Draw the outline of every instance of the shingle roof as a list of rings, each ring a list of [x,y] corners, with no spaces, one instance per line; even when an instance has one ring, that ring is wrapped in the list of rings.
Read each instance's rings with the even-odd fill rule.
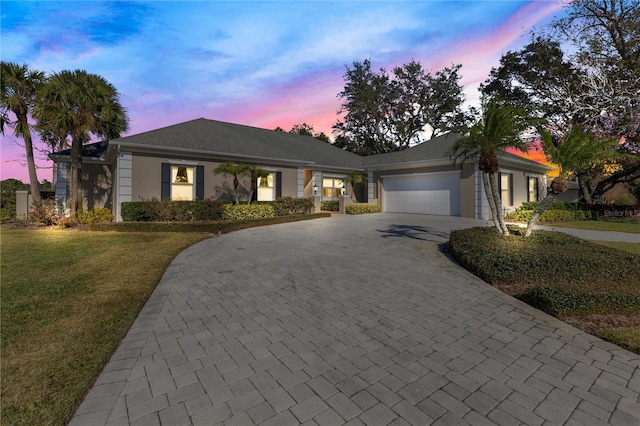
[[[227,156],[250,157],[276,162],[284,160],[332,168],[355,169],[375,168],[422,161],[449,160],[449,151],[455,142],[463,136],[456,134],[447,134],[427,141],[406,150],[364,157],[357,155],[311,137],[200,118],[194,120],[134,135],[115,139],[109,142],[116,145],[135,145],[176,150],[182,149]],[[101,157],[107,152],[108,142],[99,142],[83,146],[83,157]],[[532,166],[545,167],[540,164],[509,153],[501,153],[501,158],[511,158],[530,163]],[[71,150],[63,150],[55,155],[69,155]]]
[[[450,133],[427,141],[407,149],[400,151],[364,157],[364,166],[370,167],[419,161],[446,159],[450,158],[448,152],[456,141],[462,137],[462,135]]]
[[[89,144],[82,145],[82,157],[98,158],[102,158],[106,153],[108,149],[108,141],[101,141],[93,143]],[[71,156],[71,149],[67,149],[54,153],[56,155],[67,156]]]
[[[241,125],[200,118],[195,120],[139,134],[112,140],[114,144],[124,143],[129,144],[151,145],[155,147],[180,148],[213,153],[224,153],[229,155],[250,156],[266,159],[296,161],[327,166],[350,168],[359,168],[362,157],[311,137],[274,131]]]

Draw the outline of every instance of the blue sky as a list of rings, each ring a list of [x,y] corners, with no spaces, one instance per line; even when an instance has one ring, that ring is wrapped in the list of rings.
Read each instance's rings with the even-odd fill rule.
[[[131,134],[201,117],[267,128],[290,128],[293,124],[305,122],[328,134],[336,120],[340,101],[336,95],[343,89],[345,65],[370,58],[374,67],[389,69],[415,59],[433,71],[459,62],[469,103],[477,102],[477,88],[506,51],[520,48],[530,40],[530,29],[544,25],[562,12],[562,5],[554,1],[226,1],[164,1],[144,2],[56,1],[34,2],[1,0],[1,60],[28,64],[32,68],[51,73],[67,69],[81,69],[101,75],[117,88],[130,119]],[[0,178],[28,179],[20,140],[8,134],[2,137]],[[40,161],[39,179],[51,179],[50,162]]]

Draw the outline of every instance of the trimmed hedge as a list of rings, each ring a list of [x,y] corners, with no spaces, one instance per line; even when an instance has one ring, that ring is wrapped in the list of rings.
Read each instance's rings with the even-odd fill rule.
[[[275,215],[278,216],[293,215],[306,214],[310,213],[313,207],[313,203],[310,199],[302,198],[284,197],[280,197],[271,203]]]
[[[227,205],[222,212],[222,220],[241,220],[266,218],[275,216],[273,207],[268,204],[254,204],[250,205],[242,204],[237,205]]]
[[[331,200],[327,200],[329,201],[322,201],[321,204],[321,210],[328,211],[339,211],[339,201]]]
[[[377,213],[381,211],[380,206],[376,204],[353,204],[345,206],[345,213],[348,214],[354,214],[352,215],[358,214]]]
[[[592,219],[592,212],[580,210],[556,209],[548,209],[541,215],[540,222],[562,222],[586,220]],[[522,222],[528,222],[534,210],[518,210],[508,213],[505,218],[508,220],[512,220]]]
[[[583,205],[579,202],[570,202],[556,201],[551,203],[549,210],[568,210],[572,211],[579,210],[583,210]],[[541,202],[523,202],[517,210],[535,210],[540,203]]]
[[[76,219],[78,223],[85,224],[112,222],[114,220],[114,216],[110,208],[99,208],[98,209],[94,209],[84,212],[84,211],[76,213]]]
[[[515,294],[534,306],[555,315],[582,315],[602,313],[640,314],[640,256],[589,242],[570,235],[558,232],[538,231],[528,238],[518,235],[503,236],[491,228],[473,228],[451,231],[449,252],[463,267],[489,283],[504,289],[515,289]]]
[[[152,222],[175,221],[181,222],[192,221],[213,221],[221,219],[224,208],[224,204],[220,201],[209,199],[206,200],[186,201],[165,201],[156,200],[125,202],[121,204],[121,214],[123,221],[146,222]]]
[[[640,294],[632,295],[625,295],[605,293],[585,293],[571,289],[543,287],[535,287],[518,297],[524,302],[551,315],[560,317],[573,316],[583,316],[595,313],[602,314],[632,315],[636,315],[640,314]]]

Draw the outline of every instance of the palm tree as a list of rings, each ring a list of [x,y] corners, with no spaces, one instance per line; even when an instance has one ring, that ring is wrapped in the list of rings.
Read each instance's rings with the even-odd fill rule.
[[[454,144],[449,153],[450,157],[454,159],[454,163],[461,162],[471,159],[478,161],[478,166],[482,174],[483,184],[492,215],[494,223],[499,232],[509,236],[509,232],[505,224],[497,178],[497,173],[499,172],[498,153],[508,148],[513,148],[523,152],[528,152],[528,143],[519,136],[532,122],[524,111],[511,106],[503,105],[494,98],[487,102],[483,100],[481,118],[469,128],[465,129],[468,134]]]
[[[0,66],[1,94],[0,102],[1,108],[1,122],[0,131],[4,136],[4,126],[12,128],[15,136],[21,137],[24,141],[32,198],[35,205],[41,204],[41,198],[35,163],[31,133],[31,126],[28,121],[29,116],[32,116],[36,100],[37,93],[46,81],[46,77],[43,72],[31,69],[25,64],[21,65],[11,62],[2,61]],[[8,112],[12,112],[17,119],[13,122],[9,120]]]
[[[250,177],[251,181],[251,192],[249,198],[248,204],[250,204],[253,197],[257,190],[257,182],[259,178],[267,178],[269,174],[268,170],[263,169],[256,165],[247,165],[247,173]]]
[[[568,178],[579,171],[588,170],[599,168],[608,162],[614,162],[620,155],[617,150],[618,142],[612,138],[599,138],[591,132],[586,131],[580,126],[573,126],[570,131],[557,141],[553,139],[552,134],[540,128],[541,143],[548,161],[558,167],[560,173],[550,184],[546,197],[538,204],[529,221],[524,236],[528,237],[533,233],[533,229],[542,215],[556,199],[558,195],[566,190]]]
[[[239,205],[239,197],[238,193],[239,183],[239,176],[243,175],[249,172],[249,166],[245,164],[239,164],[231,161],[227,161],[219,166],[214,170],[214,174],[233,177],[234,204]]]
[[[35,113],[40,131],[65,140],[67,134],[71,140],[70,185],[70,212],[73,217],[82,206],[81,170],[82,164],[82,145],[90,141],[93,135],[107,139],[115,138],[128,130],[128,118],[125,110],[119,101],[119,95],[115,87],[102,77],[82,70],[64,70],[51,76],[48,82],[43,88]]]
[[[342,183],[351,185],[351,194],[350,196],[353,201],[354,194],[356,185],[367,185],[367,177],[364,173],[353,171],[349,171],[346,175],[344,179],[340,179]]]

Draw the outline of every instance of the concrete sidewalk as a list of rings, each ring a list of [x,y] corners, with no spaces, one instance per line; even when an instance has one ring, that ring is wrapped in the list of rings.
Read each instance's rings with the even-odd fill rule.
[[[593,230],[587,230],[568,228],[564,228],[560,226],[536,226],[536,229],[561,232],[576,236],[583,239],[590,240],[621,242],[640,243],[640,234],[636,234],[620,232],[597,231]]]
[[[640,357],[576,329],[498,291],[452,262],[442,249],[451,229],[482,225],[482,221],[452,217],[390,214],[350,215],[244,230],[203,241],[182,252],[172,263],[127,336],[72,419],[71,425],[131,424],[150,425],[255,425],[364,425],[463,425],[640,424]]]

